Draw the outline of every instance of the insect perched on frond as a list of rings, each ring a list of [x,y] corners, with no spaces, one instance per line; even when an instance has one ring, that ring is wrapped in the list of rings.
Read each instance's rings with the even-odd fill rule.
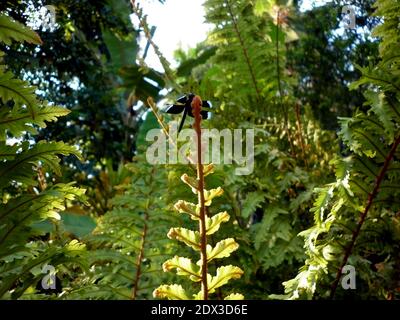
[[[186,117],[188,114],[190,117],[194,117],[191,104],[195,95],[196,94],[191,93],[187,93],[189,94],[184,95],[177,99],[175,103],[171,105],[168,105],[168,106],[165,112],[172,114],[178,114],[183,112],[183,115],[181,121],[179,125],[178,132],[179,133],[183,127]],[[212,108],[211,102],[207,101],[208,100],[203,100],[202,102],[202,106],[201,115],[203,120],[208,118],[208,110],[206,110]]]

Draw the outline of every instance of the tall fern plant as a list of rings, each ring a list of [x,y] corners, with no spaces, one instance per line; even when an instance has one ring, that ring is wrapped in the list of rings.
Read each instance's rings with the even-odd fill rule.
[[[176,270],[177,275],[188,277],[192,281],[199,284],[199,288],[198,292],[192,292],[192,297],[196,300],[208,300],[210,294],[214,293],[217,289],[228,283],[232,279],[237,279],[242,276],[243,270],[236,266],[230,265],[217,267],[215,277],[209,273],[209,265],[212,260],[228,257],[239,247],[233,238],[224,239],[212,246],[208,243],[208,238],[219,230],[222,223],[227,222],[230,218],[227,212],[221,212],[209,218],[207,208],[211,205],[214,198],[220,196],[223,192],[221,187],[209,190],[205,189],[205,177],[213,172],[213,164],[204,165],[202,159],[201,121],[202,119],[200,112],[202,103],[200,96],[194,96],[192,106],[194,118],[194,127],[196,134],[195,153],[197,157],[195,161],[197,164],[197,178],[184,174],[181,178],[183,182],[189,186],[198,198],[197,204],[181,200],[175,204],[175,208],[178,212],[187,214],[190,218],[198,223],[198,227],[196,231],[181,227],[175,227],[170,229],[168,233],[168,237],[179,241],[198,252],[199,258],[195,264],[190,258],[175,256],[163,263],[163,270],[166,272]],[[185,290],[181,285],[175,284],[169,284],[167,285],[162,285],[155,289],[153,295],[157,298],[167,298],[173,300],[189,300],[191,295],[189,290]],[[224,298],[227,300],[240,300],[244,298],[242,294],[233,293]]]
[[[39,100],[35,93],[35,89],[26,82],[15,78],[1,60],[0,71],[0,233],[0,298],[19,298],[25,293],[33,293],[38,282],[45,275],[41,273],[43,265],[48,264],[55,266],[67,265],[72,268],[81,263],[79,256],[84,248],[76,239],[70,242],[59,238],[48,241],[35,240],[42,233],[35,227],[35,223],[48,219],[56,224],[60,217],[59,213],[72,201],[83,196],[85,190],[75,187],[72,183],[64,184],[54,184],[46,179],[54,174],[61,174],[60,160],[59,155],[71,155],[80,156],[76,148],[57,141],[41,141],[34,143],[28,139],[36,134],[38,128],[44,128],[47,121],[56,121],[58,117],[67,115],[69,111],[63,107],[53,106]],[[42,40],[36,33],[4,14],[0,14],[0,41],[8,45],[13,41],[24,42],[40,45]],[[0,60],[6,54],[0,51]]]
[[[362,75],[360,80],[352,84],[351,88],[364,87],[365,91],[366,104],[370,108],[365,112],[357,111],[352,118],[340,118],[341,126],[340,136],[351,156],[336,159],[336,181],[318,189],[318,196],[313,209],[314,217],[314,225],[301,233],[305,240],[304,246],[308,256],[305,264],[295,278],[284,283],[286,293],[283,297],[289,299],[320,297],[338,298],[353,294],[368,298],[399,299],[398,284],[394,279],[398,279],[400,267],[400,221],[399,216],[400,200],[400,77],[400,31],[398,27],[400,16],[400,2],[393,0],[380,0],[375,3],[377,17],[384,17],[384,22],[375,28],[373,34],[380,39],[380,62],[360,69]],[[346,264],[353,266],[357,276],[355,292],[342,290],[342,282]]]

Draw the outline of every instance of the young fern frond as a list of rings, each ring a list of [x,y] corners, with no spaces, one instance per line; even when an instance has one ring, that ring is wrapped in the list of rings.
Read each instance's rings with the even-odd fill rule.
[[[214,276],[208,273],[208,269],[209,263],[215,259],[220,259],[225,257],[229,257],[232,252],[238,249],[238,244],[231,238],[219,241],[214,247],[209,244],[207,237],[213,234],[219,230],[221,223],[229,221],[229,216],[227,212],[222,212],[210,217],[207,215],[207,207],[211,206],[213,199],[221,195],[224,191],[220,188],[209,190],[205,190],[205,184],[204,177],[214,172],[212,163],[204,167],[202,160],[201,129],[201,100],[199,96],[195,96],[192,103],[193,113],[195,118],[194,127],[197,139],[196,148],[197,160],[197,178],[191,177],[185,173],[181,178],[184,183],[187,184],[198,197],[198,202],[196,204],[180,200],[174,206],[178,212],[188,214],[191,219],[198,222],[198,232],[184,228],[171,228],[168,233],[168,237],[182,242],[199,253],[200,259],[194,264],[191,259],[177,256],[164,262],[163,269],[166,272],[176,269],[177,275],[185,276],[194,282],[200,283],[200,291],[192,295],[194,300],[209,300],[209,294],[214,293],[216,289],[226,284],[229,280],[240,278],[244,272],[240,268],[232,265],[218,267]],[[171,285],[162,285],[155,289],[153,293],[154,297],[171,299],[188,300],[190,295],[181,285],[173,284]],[[229,299],[243,299],[243,296],[239,294],[234,294],[227,297]]]

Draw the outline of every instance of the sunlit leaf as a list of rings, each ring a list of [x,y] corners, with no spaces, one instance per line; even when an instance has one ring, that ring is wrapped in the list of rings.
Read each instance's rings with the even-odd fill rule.
[[[210,206],[212,202],[213,198],[218,197],[222,195],[224,191],[223,190],[221,187],[217,187],[219,188],[208,190],[204,190],[205,204],[206,206]]]
[[[190,259],[182,257],[176,256],[172,257],[174,258],[168,260],[164,262],[163,266],[163,270],[166,272],[175,269],[176,269],[176,274],[190,277],[191,280],[197,282],[201,280],[200,270],[199,269]]]
[[[243,274],[243,270],[238,267],[230,265],[228,266],[224,266],[217,268],[216,275],[208,279],[208,287],[209,293],[213,293],[218,288],[224,285],[229,282],[229,280],[233,279],[237,279],[241,277]]]
[[[189,299],[185,291],[181,285],[173,284],[171,285],[162,285],[158,287],[158,288],[154,290],[153,295],[156,298],[167,298],[170,300],[189,300]]]
[[[229,221],[230,217],[228,213],[225,211],[226,212],[221,212],[211,217],[212,218],[207,217],[206,220],[206,225],[207,235],[210,235],[218,231],[220,227],[221,223]]]
[[[228,238],[221,241],[219,241],[213,248],[211,245],[207,245],[207,260],[210,261],[214,259],[218,259],[222,258],[229,257],[231,253],[238,249],[239,245],[237,244],[233,238]],[[200,261],[196,264],[200,265]]]
[[[168,233],[168,237],[171,239],[175,239],[184,243],[196,250],[200,250],[200,232],[196,231],[189,230],[185,228],[171,228]]]
[[[180,200],[174,205],[174,207],[175,209],[179,211],[177,212],[184,213],[188,213],[194,221],[199,219],[200,212],[200,209],[198,205],[186,201]]]
[[[241,294],[237,293],[233,293],[229,295],[224,298],[224,300],[244,300],[244,296]]]
[[[35,44],[42,44],[42,41],[37,33],[20,23],[14,20],[10,17],[0,13],[0,41],[4,42],[5,44],[10,45],[12,40],[20,42],[24,41]]]

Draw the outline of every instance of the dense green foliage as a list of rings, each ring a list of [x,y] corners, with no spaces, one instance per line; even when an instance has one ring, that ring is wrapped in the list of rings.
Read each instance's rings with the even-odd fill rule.
[[[396,2],[377,1],[378,8],[376,15],[385,16],[385,23],[375,28],[374,35],[382,39],[379,48],[381,60],[376,64],[361,68],[362,76],[360,80],[352,84],[352,89],[365,84],[364,94],[368,108],[366,112],[357,111],[352,118],[339,118],[341,125],[340,137],[350,152],[350,157],[333,159],[336,167],[336,181],[318,190],[318,196],[312,210],[314,214],[314,225],[301,233],[305,240],[305,246],[308,257],[305,264],[296,278],[285,283],[285,289],[291,299],[304,295],[311,297],[316,293],[322,297],[329,293],[332,299],[335,294],[342,267],[349,263],[358,270],[358,284],[369,298],[389,298],[398,295],[397,284],[393,279],[398,279],[399,261],[399,226],[398,222],[399,202],[398,147],[400,143],[399,121],[400,115],[399,56],[398,58],[400,32],[393,27],[398,22],[400,5]],[[330,278],[336,276],[336,282]]]
[[[116,178],[120,183],[117,187],[118,193],[113,199],[112,203],[113,209],[108,212],[97,221],[97,226],[92,235],[86,239],[89,249],[87,257],[90,267],[90,272],[74,281],[67,297],[77,299],[150,299],[153,289],[159,284],[159,275],[162,271],[161,264],[173,247],[165,237],[169,226],[174,223],[180,223],[177,216],[166,214],[165,208],[167,207],[166,197],[163,191],[167,187],[165,173],[156,167],[145,164],[145,159],[135,158],[134,161],[140,161],[140,166],[132,163],[119,170]]]
[[[39,240],[43,233],[35,223],[45,220],[50,220],[53,226],[57,231],[60,218],[58,211],[64,210],[77,198],[81,198],[85,191],[77,187],[72,183],[56,183],[53,177],[47,184],[45,176],[50,177],[54,174],[62,174],[58,156],[73,154],[79,157],[77,149],[62,142],[47,142],[43,140],[31,145],[25,137],[27,131],[31,135],[37,134],[37,127],[45,127],[47,121],[54,121],[70,112],[64,108],[50,105],[39,100],[35,94],[35,88],[20,79],[16,79],[3,63],[0,67],[0,96],[1,100],[0,137],[0,193],[2,198],[0,209],[0,298],[19,298],[31,285],[35,285],[44,276],[41,272],[43,264],[49,264],[60,269],[65,268],[73,269],[85,263],[79,258],[85,246],[77,241],[60,238],[54,233],[51,241]],[[5,15],[0,15],[0,41],[9,44],[13,41],[25,41],[36,44],[41,44],[41,39],[37,34]],[[21,139],[19,144],[7,145],[7,138]]]
[[[0,299],[151,299],[155,297],[174,299],[203,299],[206,285],[211,299],[364,299],[399,299],[400,277],[400,180],[400,57],[400,4],[397,0],[353,1],[357,11],[357,29],[341,29],[343,1],[333,1],[307,11],[300,11],[301,1],[249,0],[204,0],[205,20],[213,26],[206,41],[187,51],[176,50],[177,68],[172,68],[152,40],[145,13],[138,4],[131,7],[129,1],[83,1],[57,0],[52,3],[57,9],[57,27],[52,31],[26,28],[27,3],[36,8],[47,2],[37,1],[5,1],[0,4],[0,230]],[[205,165],[181,164],[150,164],[145,156],[149,146],[145,138],[151,128],[169,134],[168,124],[176,117],[162,113],[160,101],[173,101],[184,92],[194,92],[213,104],[211,119],[201,122],[202,128],[227,129],[254,129],[254,170],[248,175],[237,175],[238,163]],[[165,73],[152,70],[138,54],[138,36],[146,38],[161,60]],[[343,268],[346,264],[356,268],[356,290],[344,290],[341,284]],[[42,285],[46,265],[54,266],[56,289],[47,291]],[[141,28],[135,31],[129,18],[132,8]],[[198,196],[198,203],[189,202],[194,194]]]

